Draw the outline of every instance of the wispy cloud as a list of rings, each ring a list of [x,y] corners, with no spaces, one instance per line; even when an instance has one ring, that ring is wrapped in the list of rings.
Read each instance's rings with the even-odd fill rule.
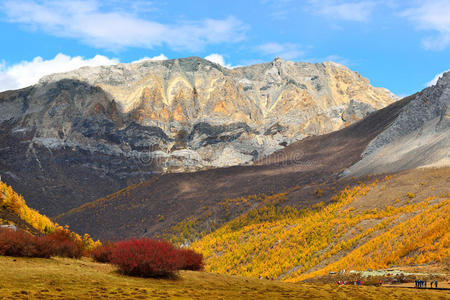
[[[288,60],[295,59],[304,55],[305,53],[298,44],[292,43],[281,43],[271,42],[256,46],[256,50],[260,52],[264,55],[273,57],[277,56]]]
[[[279,20],[283,20],[288,18],[288,16],[294,12],[298,6],[293,0],[261,0],[260,3],[264,5],[269,5],[271,11],[269,15],[274,19]]]
[[[404,10],[400,15],[407,18],[416,25],[420,29],[434,31],[431,35],[423,39],[422,42],[425,49],[432,50],[442,50],[450,46],[450,1],[446,0],[435,0],[431,1],[425,1],[417,6]]]
[[[100,2],[92,1],[16,1],[6,0],[0,6],[1,10],[9,22],[24,24],[35,30],[42,30],[49,34],[64,37],[75,38],[95,47],[111,50],[118,50],[128,47],[152,48],[165,45],[175,50],[183,50],[198,51],[210,44],[233,43],[243,39],[247,28],[242,22],[232,16],[222,19],[207,19],[168,24],[152,21],[137,14],[134,9],[127,10],[122,6],[119,10],[118,6],[108,7],[101,6]]]
[[[348,59],[336,54],[331,54],[333,55],[325,56],[327,57],[317,58],[305,59],[306,62],[311,62],[315,63],[320,62],[333,62],[349,67],[355,64],[354,62],[349,59]]]
[[[308,3],[309,3],[308,10],[315,14],[331,19],[335,19],[339,20],[361,22],[365,22],[369,20],[378,2],[372,1],[353,1],[345,0],[347,1],[333,0],[309,0]]]

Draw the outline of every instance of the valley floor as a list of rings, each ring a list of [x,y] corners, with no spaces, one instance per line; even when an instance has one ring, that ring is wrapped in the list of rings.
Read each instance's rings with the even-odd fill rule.
[[[88,259],[75,260],[63,258],[39,259],[4,257],[0,256],[0,299],[150,299],[276,299],[450,299],[450,291],[422,290],[367,286],[338,286],[330,284],[297,284],[200,272],[182,271],[176,279],[150,279],[129,277],[118,274],[114,267],[107,264],[96,263]]]

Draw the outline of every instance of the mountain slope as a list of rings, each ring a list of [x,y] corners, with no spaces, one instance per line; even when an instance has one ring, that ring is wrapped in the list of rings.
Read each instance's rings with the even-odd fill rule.
[[[412,170],[390,176],[370,184],[362,184],[353,188],[347,188],[332,198],[334,203],[327,206],[318,206],[313,210],[299,211],[294,208],[282,208],[277,205],[254,210],[226,224],[193,244],[194,249],[203,253],[207,258],[207,270],[214,272],[274,278],[290,281],[297,281],[342,270],[359,270],[387,268],[394,265],[419,264],[434,262],[442,262],[450,256],[450,235],[447,229],[450,225],[450,192],[448,188],[450,168]]]
[[[346,171],[346,176],[360,176],[364,174],[369,174],[385,172],[391,172],[430,165],[441,166],[450,164],[449,152],[450,146],[450,114],[448,108],[450,104],[450,72],[446,72],[435,85],[424,90],[419,94],[405,107],[392,125],[371,141],[363,155],[363,159]]]
[[[234,217],[256,205],[262,205],[256,196],[250,206],[228,213],[223,209],[223,202],[227,199],[234,199],[243,196],[287,192],[288,203],[303,207],[309,207],[313,204],[327,199],[333,192],[331,188],[324,190],[324,197],[316,197],[315,190],[327,185],[334,185],[338,188],[347,185],[346,181],[337,181],[340,173],[358,161],[369,142],[385,129],[393,122],[406,104],[414,98],[406,98],[370,115],[364,119],[339,131],[325,135],[306,138],[258,162],[253,166],[242,166],[187,173],[166,174],[156,177],[145,182],[122,190],[103,198],[58,216],[57,220],[62,223],[69,224],[75,231],[88,232],[95,237],[105,239],[114,239],[130,236],[149,236],[160,235],[167,232],[175,225],[191,217],[201,219],[207,229],[212,224],[218,225]]]
[[[327,133],[348,125],[372,112],[393,102],[396,98],[386,90],[372,87],[365,78],[341,65],[331,63],[315,64],[287,62],[277,58],[273,62],[241,68],[228,69],[200,58],[189,58],[163,61],[145,61],[140,63],[81,69],[66,73],[47,76],[37,85],[20,90],[0,93],[0,175],[26,197],[30,205],[51,216],[104,196],[128,185],[145,180],[160,172],[178,172],[251,163],[307,136]],[[40,186],[42,190],[28,189],[27,185]]]
[[[18,228],[34,233],[48,233],[54,231],[58,226],[47,217],[41,214],[37,211],[27,206],[24,199],[13,190],[11,186],[6,185],[4,182],[0,181],[0,224],[7,224],[14,225]]]
[[[330,200],[335,203],[324,206],[318,206],[303,211],[277,203],[249,211],[195,242],[194,247],[208,257],[208,271],[253,276],[267,276],[295,282],[344,270],[359,270],[388,268],[393,266],[439,262],[447,264],[450,256],[450,235],[448,231],[450,224],[450,171],[448,157],[450,134],[448,107],[450,100],[450,73],[446,73],[436,85],[410,97],[400,110],[397,116],[389,122],[386,127],[373,138],[361,154],[362,158],[343,173],[345,178],[352,176],[360,177],[365,174],[394,173],[383,180],[346,189]]]
[[[139,235],[151,236],[169,234],[182,228],[195,232],[211,231],[227,221],[255,207],[264,205],[265,200],[272,201],[270,195],[283,193],[283,203],[301,208],[310,207],[331,195],[333,189],[339,189],[346,185],[353,176],[358,178],[361,174],[390,173],[445,161],[448,157],[450,131],[448,125],[447,105],[449,100],[447,93],[450,83],[447,73],[437,86],[431,87],[371,114],[362,120],[341,130],[329,134],[306,138],[258,161],[252,166],[234,167],[182,174],[170,174],[159,176],[146,182],[123,190],[58,216],[58,220],[68,223],[77,230],[89,232],[98,237],[111,238]],[[361,168],[362,172],[351,172],[365,162],[372,154],[383,153],[378,151],[387,147],[395,147],[396,143],[403,145],[404,152],[411,152],[403,157],[401,152],[391,153],[386,157],[378,156],[376,160],[371,160],[378,168]],[[249,201],[247,206],[229,208],[229,203],[239,202],[238,197],[245,197]],[[426,130],[430,124],[434,124],[433,131]],[[404,140],[404,136],[409,136],[409,144]],[[436,138],[429,138],[430,131]],[[420,147],[409,147],[416,144]]]

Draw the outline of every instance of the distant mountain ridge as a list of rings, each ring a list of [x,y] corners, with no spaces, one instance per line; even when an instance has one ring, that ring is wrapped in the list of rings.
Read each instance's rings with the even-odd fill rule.
[[[397,98],[385,89],[371,87],[367,79],[343,66],[333,63],[314,64],[289,62],[278,58],[271,62],[252,66],[229,69],[197,57],[161,61],[144,61],[139,63],[79,69],[71,72],[46,76],[37,85],[19,90],[0,93],[0,175],[25,197],[31,206],[51,216],[104,196],[128,185],[145,180],[160,172],[181,172],[235,165],[249,164],[305,137],[327,133],[351,124],[373,111],[392,103]],[[28,186],[40,186],[39,191]]]

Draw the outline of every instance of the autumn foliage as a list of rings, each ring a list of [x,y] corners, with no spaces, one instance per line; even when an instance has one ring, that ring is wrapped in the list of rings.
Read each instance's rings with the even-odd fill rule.
[[[11,256],[26,257],[30,257],[49,258],[52,254],[52,248],[50,243],[47,237],[40,237],[34,236],[26,232],[22,231],[15,231],[8,229],[0,229],[0,255]]]
[[[197,271],[202,269],[203,267],[203,255],[194,251],[190,249],[179,249],[179,254],[183,263],[180,269],[184,270],[188,270]]]
[[[86,253],[101,245],[99,241],[94,242],[88,234],[81,236],[69,230],[67,226],[63,227],[53,222],[47,217],[41,214],[37,211],[27,206],[25,200],[12,189],[12,187],[0,181],[0,208],[5,209],[12,212],[35,229],[43,234],[48,235],[48,239],[52,246],[52,255],[77,258]],[[30,239],[29,237],[23,238],[24,239]],[[21,233],[16,236],[20,237]],[[44,237],[39,240],[44,240]]]
[[[0,229],[0,255],[24,257],[32,257],[47,258],[54,256],[77,258],[81,257],[83,253],[83,243],[73,238],[69,231],[56,231],[49,235],[36,236],[24,231],[16,231],[9,229]]]
[[[189,249],[178,249],[167,241],[142,238],[140,239],[135,239],[113,243],[107,243],[94,249],[91,254],[94,260],[101,262],[108,262],[118,266],[121,272],[128,275],[147,277],[161,277],[173,275],[176,270],[201,270],[203,267],[203,256]]]
[[[57,230],[45,237],[49,242],[51,246],[52,250],[52,255],[55,256],[75,258],[80,258],[83,254],[84,249],[84,245],[82,240],[77,238],[77,236],[70,231],[66,229],[60,229],[62,230]]]
[[[102,245],[98,247],[95,248],[91,253],[92,258],[96,261],[99,262],[103,263],[107,263],[111,262],[113,249],[115,248],[115,244],[111,242],[107,242]]]
[[[49,218],[41,214],[37,211],[27,206],[23,197],[17,194],[12,188],[12,187],[0,181],[0,206],[11,211],[15,214],[20,218],[31,225],[35,229],[43,233],[47,233],[52,232],[56,230],[57,224],[53,223]]]
[[[450,225],[450,199],[446,197],[429,197],[411,202],[409,196],[405,203],[398,201],[393,205],[380,206],[376,208],[356,208],[352,206],[378,184],[377,179],[375,182],[346,188],[331,199],[328,205],[317,205],[311,209],[301,210],[287,206],[273,205],[252,209],[192,244],[194,250],[204,254],[206,263],[205,269],[211,272],[226,273],[244,276],[259,276],[297,282],[313,276],[318,276],[345,269],[356,270],[387,268],[394,265],[421,264],[431,262],[440,262],[446,257],[450,257],[450,235],[448,229]],[[384,178],[382,185],[388,184],[389,178]]]
[[[153,277],[166,276],[170,275],[181,267],[182,262],[176,248],[171,244],[167,242],[142,238],[144,239],[135,239],[126,241],[118,242],[112,252],[111,262],[119,267],[119,268],[124,274],[145,277]]]

